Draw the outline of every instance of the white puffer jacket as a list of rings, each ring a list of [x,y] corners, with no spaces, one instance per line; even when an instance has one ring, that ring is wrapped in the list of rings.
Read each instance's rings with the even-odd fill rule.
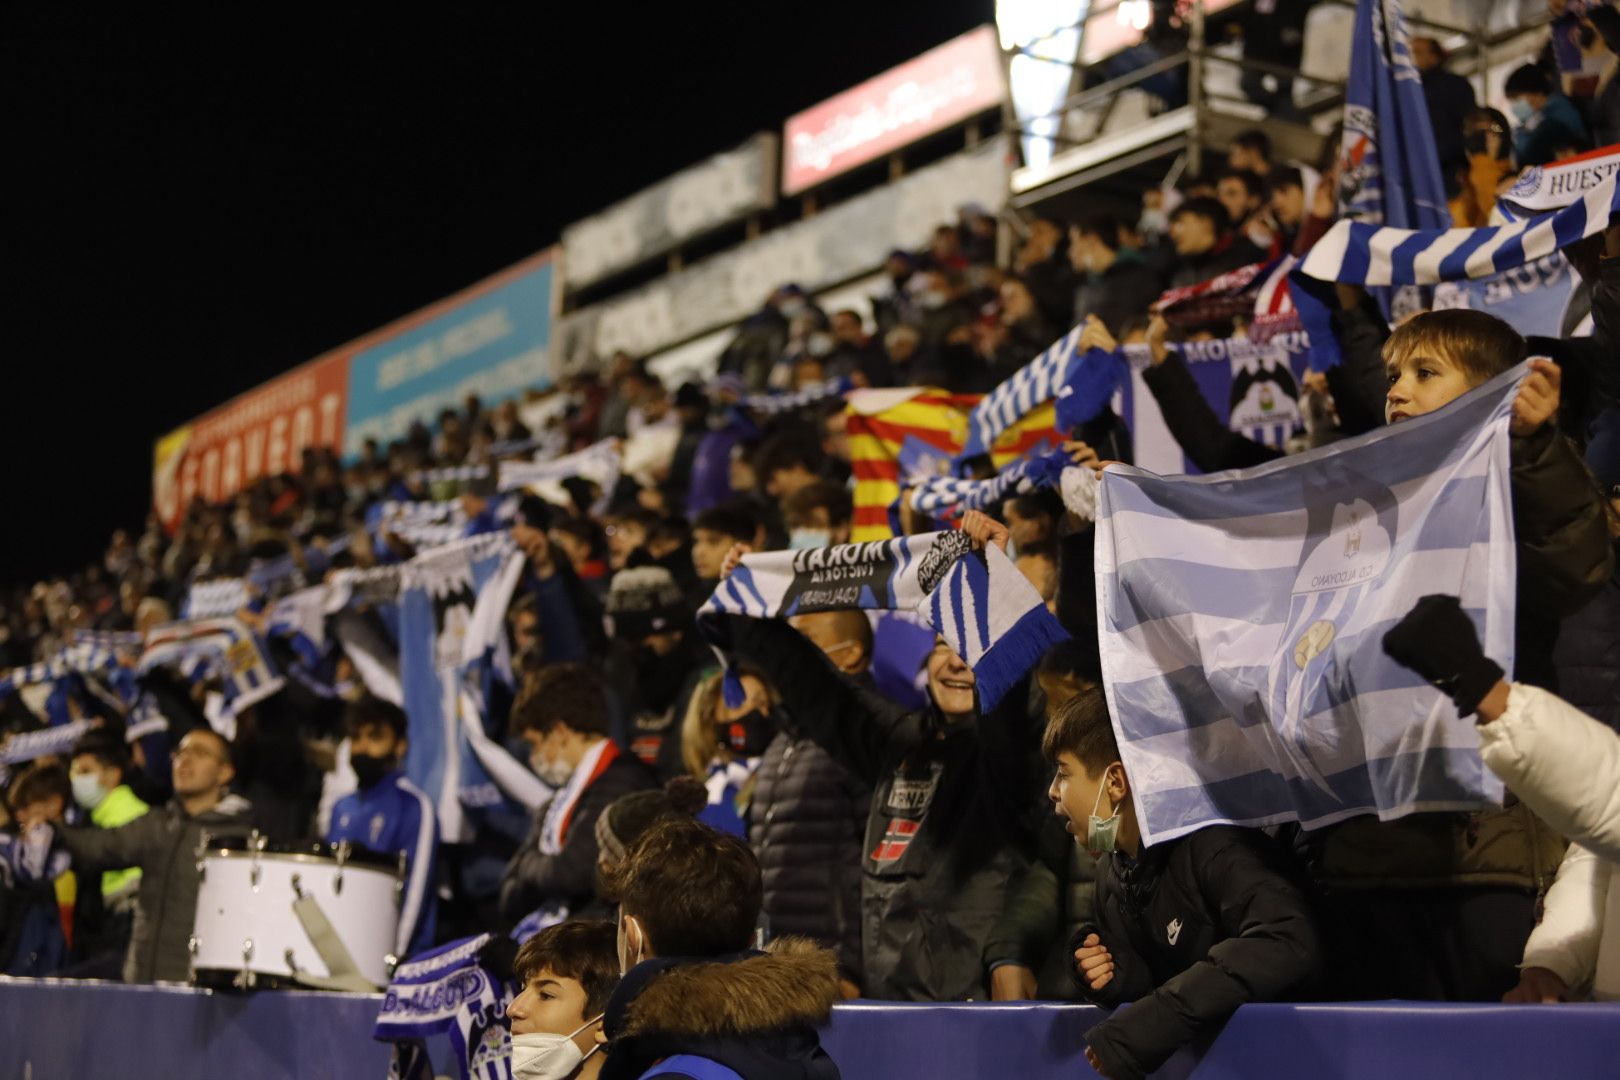
[[[1571,847],[1546,898],[1544,917],[1527,942],[1522,966],[1548,968],[1576,992],[1589,985],[1596,1000],[1620,1000],[1620,736],[1554,695],[1534,687],[1513,684],[1507,708],[1496,721],[1480,726],[1481,756],[1507,787],[1553,828],[1570,839]]]

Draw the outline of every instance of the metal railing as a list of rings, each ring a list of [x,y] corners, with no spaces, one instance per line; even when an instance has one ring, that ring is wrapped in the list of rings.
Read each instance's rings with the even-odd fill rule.
[[[1003,130],[1015,141],[1026,135],[1050,140],[1055,150],[1086,145],[1106,135],[1107,123],[1122,94],[1160,76],[1186,69],[1186,105],[1192,108],[1192,130],[1188,145],[1188,168],[1198,172],[1207,128],[1206,113],[1212,102],[1255,105],[1247,96],[1224,93],[1207,85],[1210,69],[1224,65],[1244,73],[1252,73],[1304,85],[1304,92],[1296,95],[1304,117],[1315,116],[1343,103],[1345,82],[1265,60],[1223,54],[1207,42],[1204,4],[1199,0],[1187,8],[1186,45],[1178,51],[1098,84],[1076,90],[1049,111],[1016,116],[1009,101]],[[1483,22],[1471,28],[1460,28],[1410,14],[1406,19],[1412,32],[1464,42],[1449,51],[1454,66],[1472,66],[1483,99],[1484,80],[1492,52],[1510,41],[1541,30],[1551,19],[1544,11],[1523,24],[1490,32]],[[1009,64],[1015,54],[1070,68],[1078,80],[1088,68],[1083,62],[1089,26],[1101,19],[1118,17],[1120,3],[1091,8],[1078,22],[1056,27],[1006,52]],[[1040,44],[1076,29],[1080,31],[1072,61],[1038,54]],[[1079,138],[1065,128],[1064,122],[1077,113],[1092,113],[1089,134]],[[1355,0],[1323,0],[1323,4],[1354,10]],[[1058,119],[1055,130],[1035,130],[1038,122]],[[1130,49],[1147,41],[1147,31],[1125,47]],[[1221,14],[1239,14],[1240,7],[1223,7]]]

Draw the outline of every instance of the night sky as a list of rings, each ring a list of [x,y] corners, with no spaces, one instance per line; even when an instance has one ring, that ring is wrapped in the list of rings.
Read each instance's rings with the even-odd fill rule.
[[[881,4],[824,0],[815,4],[531,5],[525,14],[436,14],[406,22],[400,8],[367,19],[330,13],[254,22],[235,9],[219,19],[141,9],[91,13],[6,11],[0,43],[6,74],[5,403],[0,435],[10,504],[0,531],[5,583],[72,571],[98,556],[114,527],[140,528],[149,501],[152,440],[237,393],[556,242],[563,226],[819,101],[993,17],[991,0],[944,0]]]

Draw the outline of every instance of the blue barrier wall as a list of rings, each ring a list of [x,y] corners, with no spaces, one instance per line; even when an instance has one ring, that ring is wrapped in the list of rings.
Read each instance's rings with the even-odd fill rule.
[[[368,1038],[380,996],[291,992],[217,994],[176,987],[128,987],[111,983],[0,979],[0,1077],[36,1080],[200,1080],[327,1076],[379,1080],[386,1076],[388,1051]],[[1328,1080],[1465,1077],[1469,1080],[1613,1080],[1620,1075],[1620,1004],[1546,1007],[1437,1005],[1393,1003],[1362,1005],[1257,1005],[1244,1007],[1207,1046],[1178,1055],[1157,1076],[1179,1080],[1229,1080],[1255,1076]],[[1031,1004],[932,1006],[855,1002],[837,1007],[823,1040],[848,1080],[961,1077],[1082,1078],[1092,1075],[1081,1053],[1084,1031],[1103,1017],[1102,1011],[1082,1006]]]

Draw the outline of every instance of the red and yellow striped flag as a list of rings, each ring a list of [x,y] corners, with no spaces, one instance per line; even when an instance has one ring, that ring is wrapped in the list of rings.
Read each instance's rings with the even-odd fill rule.
[[[943,469],[962,448],[967,438],[969,414],[980,396],[953,394],[931,388],[860,390],[849,395],[846,413],[853,476],[855,480],[852,542],[888,539],[894,535],[888,512],[901,493],[901,457],[936,457]],[[1054,429],[1055,411],[1050,401],[1033,411],[1003,433],[992,448],[992,461],[997,469],[1029,453],[1044,440],[1051,447],[1061,441]]]

